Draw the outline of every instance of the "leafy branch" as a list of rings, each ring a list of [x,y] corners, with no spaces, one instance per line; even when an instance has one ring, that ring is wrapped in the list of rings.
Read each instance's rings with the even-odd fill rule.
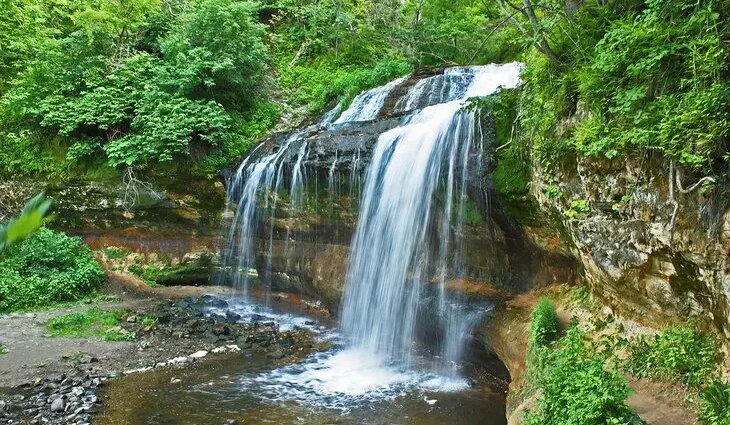
[[[43,193],[39,193],[26,203],[19,217],[11,220],[5,224],[0,224],[0,253],[11,245],[24,239],[37,230],[49,219],[48,214],[53,201],[46,197]]]

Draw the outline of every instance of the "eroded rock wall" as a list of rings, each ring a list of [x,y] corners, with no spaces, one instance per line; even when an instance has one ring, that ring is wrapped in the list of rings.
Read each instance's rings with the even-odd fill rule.
[[[90,181],[50,182],[31,180],[0,181],[0,221],[17,215],[26,201],[36,193],[43,191],[53,199],[53,219],[48,226],[83,238],[92,249],[99,250],[110,247],[120,248],[142,264],[153,264],[163,267],[174,266],[176,274],[168,279],[170,284],[197,283],[207,282],[219,248],[218,242],[226,194],[223,186],[220,182],[195,180],[174,186],[149,182],[133,190],[120,179],[116,181]]]
[[[714,328],[730,339],[730,264],[728,258],[730,251],[730,213],[725,192],[727,183],[725,176],[712,187],[699,188],[689,193],[681,193],[675,184],[675,199],[679,205],[675,227],[671,225],[675,206],[670,195],[669,174],[671,163],[657,155],[640,158],[602,159],[582,158],[558,170],[547,171],[536,164],[532,192],[544,210],[550,212],[561,224],[575,256],[580,260],[592,292],[620,314],[654,326],[695,317],[704,325]],[[680,173],[683,187],[690,187],[699,177]]]

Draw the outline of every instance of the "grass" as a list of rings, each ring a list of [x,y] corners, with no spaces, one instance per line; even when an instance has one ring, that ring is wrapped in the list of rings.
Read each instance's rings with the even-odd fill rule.
[[[143,328],[152,327],[156,326],[159,322],[159,321],[158,317],[152,316],[147,316],[143,317],[140,323]]]
[[[530,333],[530,344],[542,346],[548,345],[557,339],[560,324],[555,305],[548,297],[541,297],[532,313]]]
[[[110,260],[118,260],[123,259],[132,254],[131,250],[126,248],[110,247],[105,247],[101,249],[101,250],[104,255]]]
[[[730,385],[719,381],[714,381],[703,390],[700,394],[700,411],[703,424],[710,425],[726,425],[730,424]]]
[[[52,318],[47,321],[46,326],[51,336],[75,338],[94,337],[100,337],[106,341],[127,341],[134,340],[135,336],[133,332],[126,331],[119,326],[119,320],[128,313],[124,310],[104,310],[94,307],[85,312],[75,312]]]
[[[159,273],[159,268],[154,265],[133,264],[127,267],[127,271],[131,273],[136,276],[143,281],[150,287],[161,287],[162,285],[158,284],[153,278],[158,271]]]
[[[716,372],[719,356],[717,341],[712,334],[701,332],[690,326],[682,326],[672,325],[664,329],[659,333],[651,337],[643,336],[632,342],[631,353],[627,366],[628,371],[638,378],[653,377],[675,382],[697,388],[703,386],[711,375]]]

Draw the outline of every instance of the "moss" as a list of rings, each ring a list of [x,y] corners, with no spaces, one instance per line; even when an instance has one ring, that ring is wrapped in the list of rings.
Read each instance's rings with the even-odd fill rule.
[[[521,199],[504,199],[504,206],[508,216],[521,225],[530,226],[530,227],[539,225],[543,215],[537,202],[532,196],[527,196]]]
[[[105,257],[110,260],[119,260],[125,258],[131,254],[133,254],[131,250],[126,248],[110,247],[103,247],[101,250]]]
[[[203,258],[199,262],[176,265],[169,265],[147,264],[138,262],[127,267],[127,270],[144,281],[149,285],[153,287],[162,285],[165,286],[188,285],[203,285],[208,283],[211,272],[212,263],[210,258]]]

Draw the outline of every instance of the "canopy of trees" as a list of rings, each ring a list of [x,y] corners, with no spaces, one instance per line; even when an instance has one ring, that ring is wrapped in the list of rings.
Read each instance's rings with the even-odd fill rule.
[[[612,157],[656,150],[686,166],[708,169],[728,160],[728,63],[730,8],[729,0],[449,0],[267,0],[262,2],[221,0],[0,0],[0,174],[63,176],[90,169],[104,169],[116,174],[126,166],[143,170],[174,163],[211,174],[244,153],[277,123],[284,112],[289,117],[318,112],[338,99],[348,102],[356,93],[423,66],[468,65],[515,60],[526,62],[522,95],[514,97],[514,109],[519,103],[516,155],[535,154],[548,165],[573,154]]]

